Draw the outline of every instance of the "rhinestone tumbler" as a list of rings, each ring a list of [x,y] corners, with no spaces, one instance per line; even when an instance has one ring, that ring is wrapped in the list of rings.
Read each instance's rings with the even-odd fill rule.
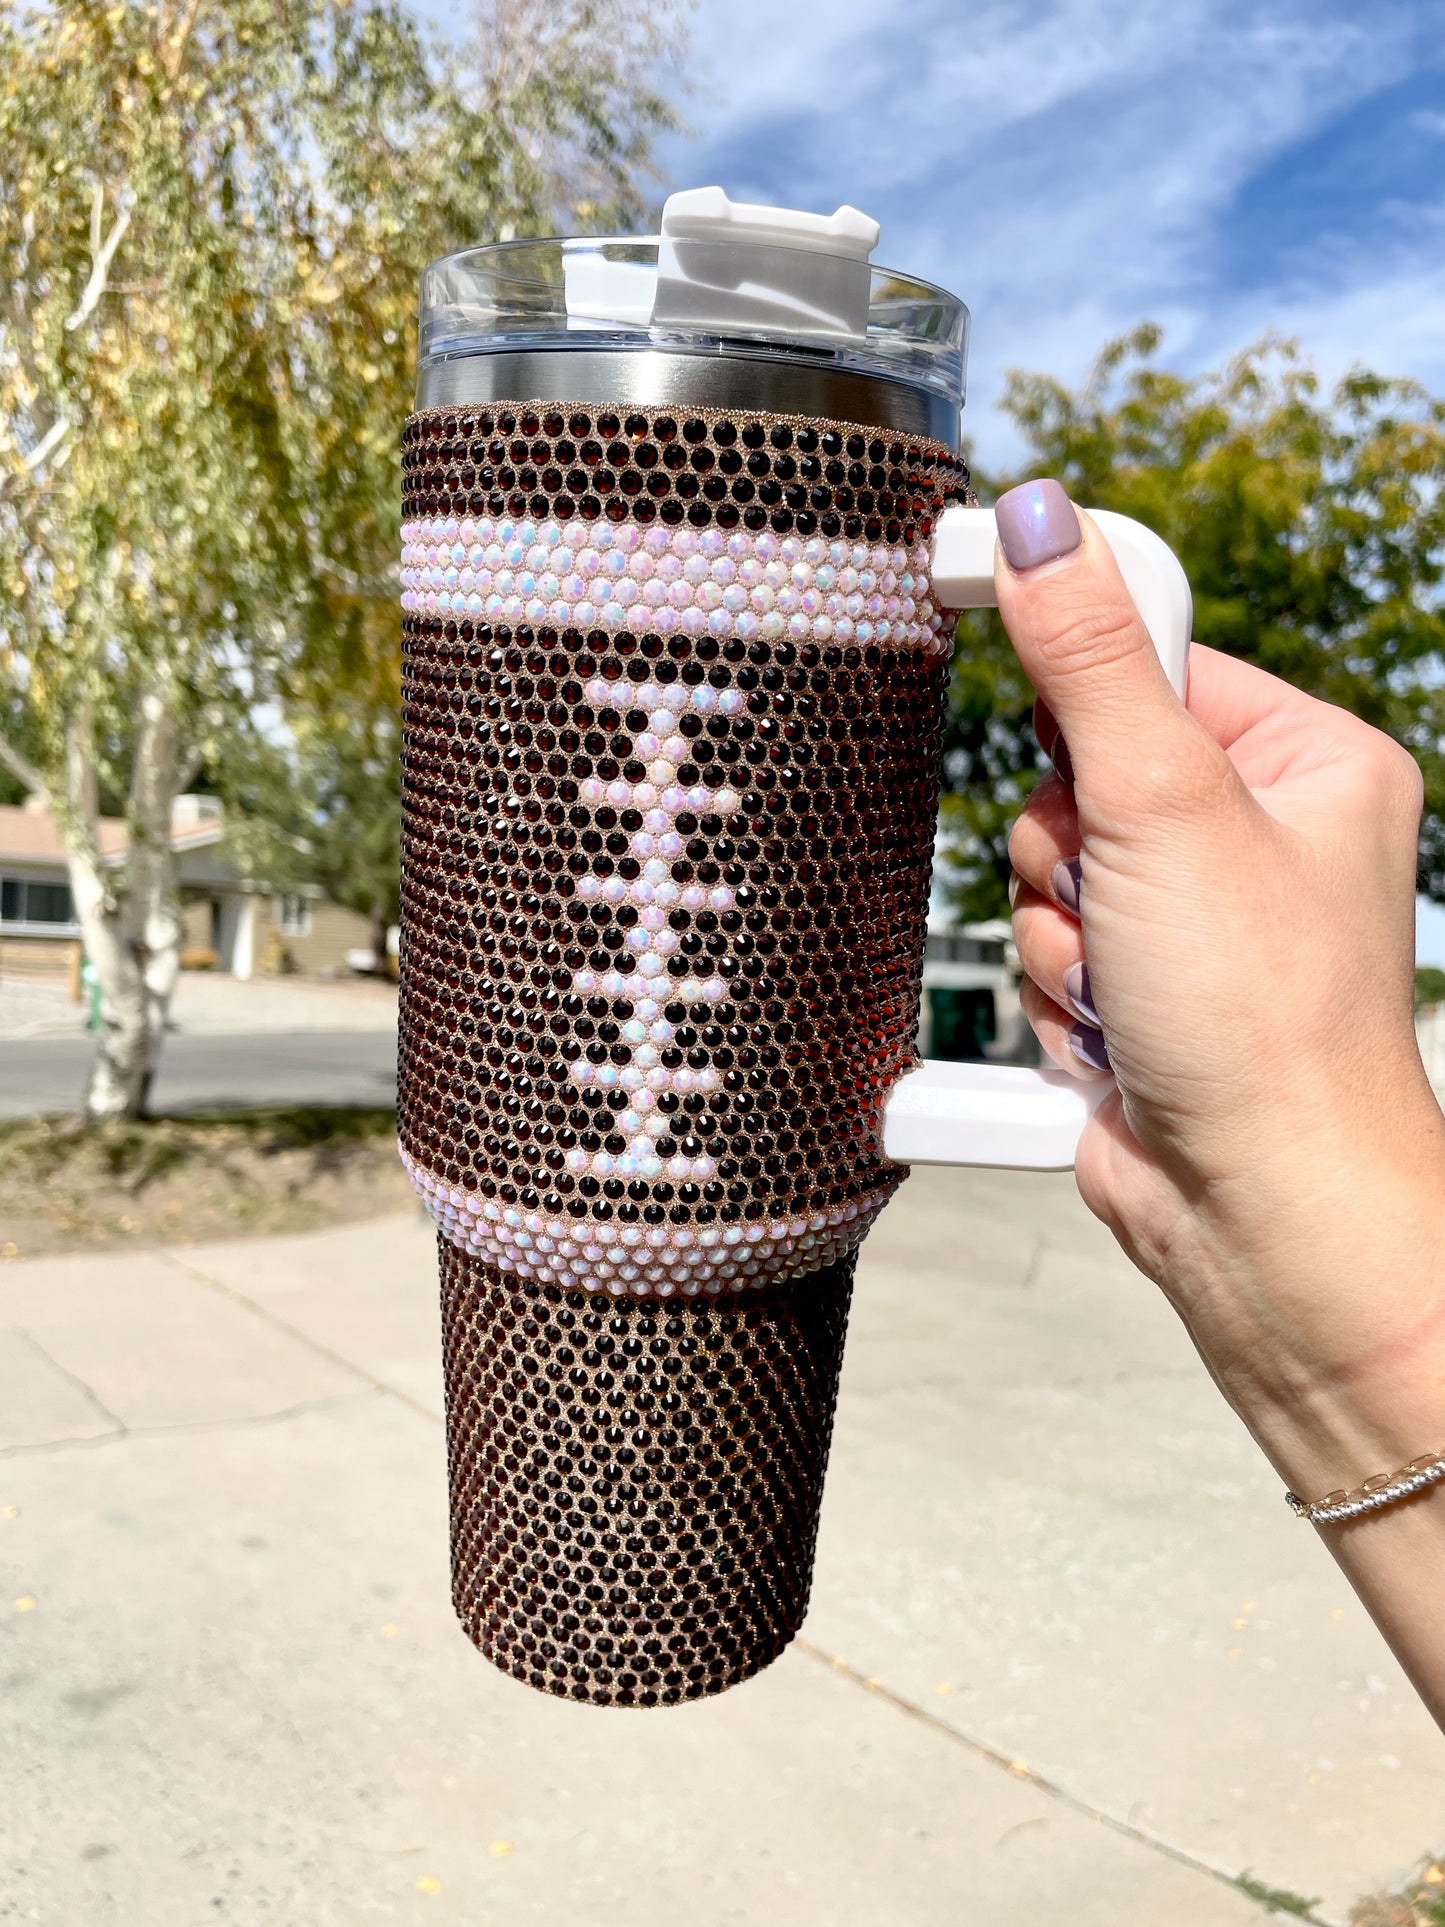
[[[439,1229],[456,1607],[467,1633],[497,1666],[545,1691],[604,1705],[664,1705],[720,1691],[770,1662],[804,1614],[857,1245],[906,1172],[881,1125],[890,1092],[918,1083],[916,1029],[953,615],[931,578],[939,521],[972,498],[954,446],[967,312],[940,291],[868,268],[860,215],[813,223],[829,246],[798,247],[691,223],[677,196],[660,242],[521,242],[449,258],[424,282],[420,397],[403,435],[403,890],[399,1123],[402,1157]],[[1010,1100],[1034,1108],[1023,1128],[1077,1136],[1083,1100],[1040,1079]],[[716,255],[745,245],[768,260],[771,280]],[[919,1097],[932,1143],[947,1136],[931,1086]],[[954,575],[982,599],[978,558]]]

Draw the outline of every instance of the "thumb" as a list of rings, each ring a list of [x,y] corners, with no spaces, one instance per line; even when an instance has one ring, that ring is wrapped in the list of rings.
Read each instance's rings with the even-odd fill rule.
[[[1086,512],[1077,510],[1056,480],[1037,480],[1010,489],[995,506],[1000,548],[994,565],[998,608],[1025,672],[1064,736],[1076,777],[1089,789],[1106,788],[1116,797],[1176,783],[1180,766],[1216,749],[1174,693],[1105,538]]]

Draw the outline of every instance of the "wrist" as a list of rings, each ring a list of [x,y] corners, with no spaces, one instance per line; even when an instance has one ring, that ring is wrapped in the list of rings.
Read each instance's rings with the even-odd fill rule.
[[[1307,1500],[1394,1469],[1425,1452],[1445,1448],[1445,1149],[1433,1129],[1367,1159],[1358,1147],[1308,1148],[1282,1185],[1255,1185],[1249,1206],[1218,1195],[1202,1208],[1196,1275],[1177,1299],[1195,1342],[1230,1401],[1288,1485]]]
[[[1236,1408],[1287,1487],[1309,1503],[1339,1491],[1352,1491],[1378,1475],[1389,1474],[1430,1452],[1445,1450],[1445,1314],[1440,1314],[1406,1344],[1341,1371],[1288,1383],[1277,1381],[1236,1400]]]

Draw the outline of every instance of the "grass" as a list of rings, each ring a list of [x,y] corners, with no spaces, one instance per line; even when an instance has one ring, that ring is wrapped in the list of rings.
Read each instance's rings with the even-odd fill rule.
[[[1285,1889],[1272,1887],[1256,1879],[1247,1871],[1236,1877],[1235,1884],[1244,1894],[1264,1907],[1267,1912],[1303,1918],[1311,1917],[1316,1906],[1320,1904],[1320,1897],[1308,1898]]]
[[[1445,1862],[1430,1858],[1402,1893],[1372,1895],[1356,1903],[1349,1914],[1349,1927],[1445,1927]],[[1233,1879],[1238,1889],[1270,1913],[1312,1920],[1319,1902],[1285,1889],[1271,1887],[1246,1871]]]
[[[1405,1891],[1398,1894],[1373,1896],[1359,1903],[1350,1914],[1350,1927],[1445,1927],[1445,1864],[1431,1858]]]
[[[140,1245],[310,1229],[403,1209],[413,1196],[395,1153],[395,1112],[360,1108],[297,1107],[196,1115],[89,1127],[48,1118],[0,1124],[0,1259],[127,1244]]]

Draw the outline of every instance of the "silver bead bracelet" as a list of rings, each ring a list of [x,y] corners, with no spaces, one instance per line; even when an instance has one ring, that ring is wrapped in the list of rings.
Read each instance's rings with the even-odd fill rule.
[[[1436,1452],[1417,1458],[1392,1475],[1377,1475],[1352,1491],[1338,1490],[1313,1503],[1304,1501],[1292,1492],[1286,1491],[1285,1501],[1296,1515],[1318,1526],[1341,1522],[1367,1515],[1409,1497],[1445,1479],[1445,1452]]]

